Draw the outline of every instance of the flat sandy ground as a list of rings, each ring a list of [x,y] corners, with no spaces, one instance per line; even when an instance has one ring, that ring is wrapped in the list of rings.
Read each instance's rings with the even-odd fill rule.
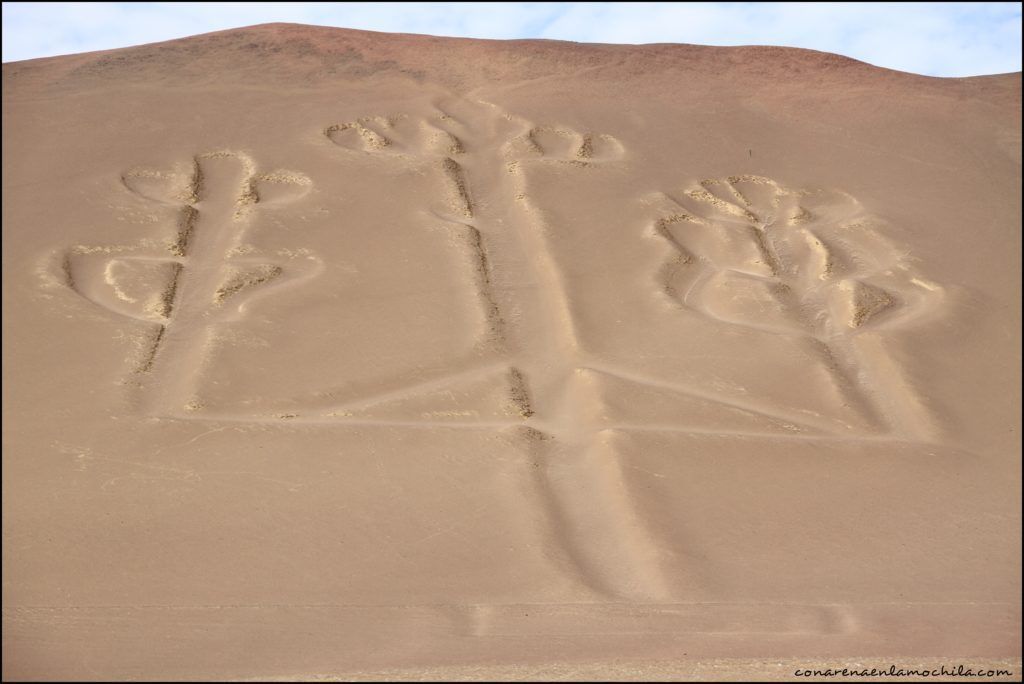
[[[457,40],[288,25],[266,25],[126,49],[3,65],[3,672],[5,679],[510,677],[523,679],[791,677],[800,667],[1001,665],[1020,678],[1021,602],[1021,76],[936,79],[880,69],[835,55],[792,49]]]

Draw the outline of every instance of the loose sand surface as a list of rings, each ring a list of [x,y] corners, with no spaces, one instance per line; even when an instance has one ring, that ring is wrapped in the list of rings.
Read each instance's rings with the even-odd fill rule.
[[[273,24],[118,50],[3,65],[3,669],[4,678],[522,678],[791,676],[801,666],[1002,663],[1020,677],[1021,74],[938,80],[886,70],[838,56],[796,49],[464,40]]]

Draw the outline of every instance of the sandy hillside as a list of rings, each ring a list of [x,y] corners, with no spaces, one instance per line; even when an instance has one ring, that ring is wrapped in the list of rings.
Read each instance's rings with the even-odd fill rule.
[[[3,65],[3,668],[6,678],[563,677],[789,676],[802,664],[1007,663],[1020,675],[1021,74],[944,80],[894,72],[833,55],[795,49],[477,41],[273,24],[118,50]]]

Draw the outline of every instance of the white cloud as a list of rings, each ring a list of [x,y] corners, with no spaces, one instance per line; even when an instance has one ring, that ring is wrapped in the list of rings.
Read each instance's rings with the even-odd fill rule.
[[[533,37],[591,42],[632,43],[674,42],[719,45],[786,45],[839,53],[881,66],[931,75],[960,76],[1021,70],[1021,3],[454,3],[10,3],[3,3],[3,61],[128,46],[260,23],[284,21],[383,31],[501,39]]]

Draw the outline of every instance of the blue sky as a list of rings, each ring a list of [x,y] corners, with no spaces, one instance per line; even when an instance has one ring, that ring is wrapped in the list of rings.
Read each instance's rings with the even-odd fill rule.
[[[291,22],[395,32],[502,39],[543,38],[586,42],[639,43],[672,42],[717,45],[778,45],[810,48],[847,55],[880,66],[934,76],[964,76],[1021,71],[1021,3],[469,3],[36,3],[4,2],[3,7],[3,62],[128,46],[266,22]]]

